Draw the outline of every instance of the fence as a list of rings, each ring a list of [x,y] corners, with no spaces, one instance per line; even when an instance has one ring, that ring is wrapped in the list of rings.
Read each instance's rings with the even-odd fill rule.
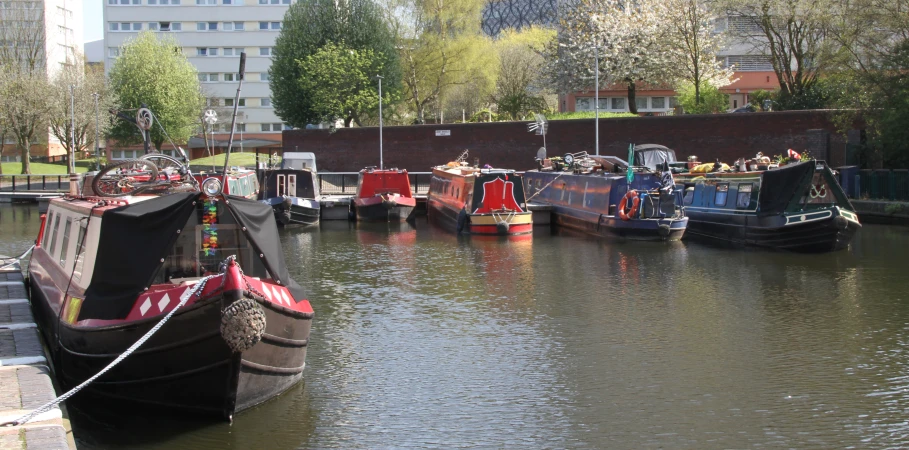
[[[20,191],[69,191],[69,175],[61,174],[56,175],[0,175],[0,190],[17,192]]]
[[[858,170],[856,174],[845,174],[853,177],[851,185],[846,179],[841,182],[847,190],[847,194],[851,197],[861,199],[869,199],[892,200],[909,201],[909,169],[888,170],[884,169],[876,170],[864,169],[866,170]]]

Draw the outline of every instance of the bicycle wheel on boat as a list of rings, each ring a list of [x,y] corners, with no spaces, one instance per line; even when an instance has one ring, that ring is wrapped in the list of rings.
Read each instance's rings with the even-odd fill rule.
[[[186,163],[172,156],[160,153],[149,153],[139,158],[139,159],[153,162],[159,169],[159,185],[154,187],[154,193],[161,194],[169,193],[199,191],[199,186],[198,181],[194,178]]]
[[[158,168],[152,161],[137,159],[127,159],[104,167],[92,180],[92,188],[96,195],[104,197],[119,197],[137,194],[148,188],[158,185]]]

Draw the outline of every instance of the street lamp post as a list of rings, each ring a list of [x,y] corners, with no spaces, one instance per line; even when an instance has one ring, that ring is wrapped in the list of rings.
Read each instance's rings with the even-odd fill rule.
[[[100,170],[100,155],[99,132],[99,115],[98,111],[99,93],[93,93],[96,119],[95,130],[95,148],[96,164],[95,166],[96,170]]]
[[[382,76],[376,75],[376,77],[378,80],[379,109],[379,117],[380,121],[379,126],[379,137],[380,159],[380,164],[379,169],[383,171],[383,141],[382,130],[383,126],[382,107]]]
[[[70,85],[71,95],[71,125],[70,142],[71,144],[70,149],[69,166],[70,174],[75,174],[75,118],[74,107],[75,85]]]
[[[599,134],[598,130],[599,120],[599,86],[598,81],[599,81],[598,58],[598,48],[596,44],[594,45],[595,57],[595,153],[598,157],[599,153]]]

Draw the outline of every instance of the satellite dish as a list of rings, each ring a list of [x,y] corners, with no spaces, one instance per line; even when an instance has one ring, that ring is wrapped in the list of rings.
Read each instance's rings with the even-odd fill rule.
[[[136,125],[142,130],[146,131],[151,129],[153,122],[153,116],[151,112],[148,108],[140,108],[137,112],[136,121]]]
[[[540,161],[545,160],[546,158],[546,149],[545,147],[541,147],[537,152],[536,159]]]
[[[203,119],[207,124],[211,125],[217,122],[218,120],[216,111],[212,110],[213,109],[209,109],[204,112]]]

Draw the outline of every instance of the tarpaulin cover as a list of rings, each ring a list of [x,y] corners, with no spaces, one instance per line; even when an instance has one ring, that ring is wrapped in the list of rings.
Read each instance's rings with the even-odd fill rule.
[[[634,165],[639,166],[645,166],[653,170],[659,170],[664,162],[671,163],[676,162],[675,151],[659,144],[642,144],[634,146],[634,152],[635,158]]]
[[[151,283],[156,271],[178,237],[178,229],[185,225],[194,208],[193,202],[199,194],[191,192],[166,195],[141,202],[108,210],[103,213],[97,254],[91,282],[85,293],[86,300],[80,310],[79,319],[116,319],[126,317],[139,294]]]
[[[297,301],[305,299],[305,295],[301,286],[290,277],[278,235],[277,225],[274,218],[273,208],[269,205],[260,202],[239,197],[228,196],[228,206],[236,221],[246,228],[245,234],[258,252],[264,255],[262,260],[272,277],[288,289]]]
[[[815,161],[810,161],[796,164],[790,164],[778,169],[763,171],[759,199],[759,214],[778,214],[783,213],[794,198],[803,194],[807,183],[812,177],[815,169]]]

